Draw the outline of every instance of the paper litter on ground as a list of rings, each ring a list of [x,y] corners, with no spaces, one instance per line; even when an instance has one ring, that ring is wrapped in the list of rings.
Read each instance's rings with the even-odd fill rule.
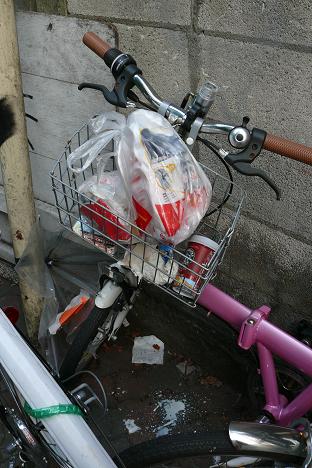
[[[182,374],[187,376],[194,372],[196,369],[197,368],[186,361],[183,361],[176,365],[176,366],[180,371]]]
[[[151,336],[135,337],[132,353],[132,363],[141,364],[163,364],[164,350],[164,343],[154,335],[149,335]]]

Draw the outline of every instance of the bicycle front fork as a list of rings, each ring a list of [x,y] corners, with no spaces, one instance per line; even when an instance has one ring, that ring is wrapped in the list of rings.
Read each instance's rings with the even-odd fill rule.
[[[139,291],[139,287],[140,283],[138,279],[131,270],[124,267],[118,264],[115,264],[110,267],[108,276],[105,281],[95,300],[95,305],[101,309],[110,309],[104,324],[99,330],[98,339],[101,335],[100,341],[113,340],[117,338],[117,333],[123,323],[126,327],[128,324],[126,317],[132,308]]]

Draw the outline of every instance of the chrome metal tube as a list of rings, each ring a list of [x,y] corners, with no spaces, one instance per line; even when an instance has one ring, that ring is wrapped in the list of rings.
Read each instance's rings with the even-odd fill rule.
[[[153,107],[158,111],[160,107],[164,102],[158,95],[149,83],[140,75],[136,75],[132,78],[134,83],[138,88]],[[168,103],[168,110],[166,116],[170,115],[180,119],[180,123],[184,121],[186,117],[186,114],[184,110],[178,107],[171,103]]]
[[[158,110],[163,101],[162,100],[148,82],[140,75],[136,75],[132,78],[134,83],[139,89],[145,97],[155,108],[155,110]]]
[[[149,83],[140,75],[135,75],[133,78],[133,82],[152,106],[158,111],[160,107],[164,102],[159,96]],[[209,123],[204,123],[200,129],[200,133],[217,134],[228,134],[235,126],[226,123],[218,122],[211,122]],[[167,112],[166,116],[172,116],[178,118],[180,123],[184,121],[186,117],[186,112],[182,109],[170,103],[169,103]]]
[[[307,454],[307,444],[305,439],[300,433],[293,429],[268,424],[264,424],[253,422],[231,422],[229,428],[229,435],[233,445],[236,449],[247,454],[255,455],[258,454],[264,457],[276,454],[283,456],[286,460],[289,456],[304,460]]]
[[[220,122],[212,122],[210,123],[204,123],[201,128],[200,133],[215,134],[228,134],[234,127],[233,125]]]

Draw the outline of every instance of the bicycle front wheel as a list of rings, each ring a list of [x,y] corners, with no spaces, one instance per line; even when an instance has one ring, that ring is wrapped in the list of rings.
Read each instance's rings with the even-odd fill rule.
[[[81,326],[78,332],[70,346],[61,364],[59,371],[59,376],[63,381],[73,375],[78,370],[87,366],[92,358],[92,355],[88,354],[87,350],[88,346],[95,338],[98,332],[98,330],[103,324],[109,313],[110,309],[101,309],[95,306],[89,316]]]
[[[201,433],[181,434],[161,437],[131,447],[121,453],[120,457],[127,468],[146,468],[150,467],[157,468],[203,468],[250,467],[269,467],[274,466],[275,461],[280,461],[286,458],[280,454],[274,455],[274,459],[261,458],[261,454],[245,454],[241,453],[234,448],[228,435],[228,431],[205,432]],[[303,460],[299,461],[297,457],[287,457],[287,467],[298,467],[302,465]]]

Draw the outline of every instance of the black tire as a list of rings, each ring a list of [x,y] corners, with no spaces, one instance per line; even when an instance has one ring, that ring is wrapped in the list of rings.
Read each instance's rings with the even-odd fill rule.
[[[182,434],[160,437],[131,447],[119,454],[119,456],[126,468],[138,468],[159,467],[164,468],[172,466],[173,468],[183,467],[191,468],[192,466],[209,468],[208,463],[215,464],[213,457],[218,455],[224,457],[222,461],[238,456],[247,456],[246,454],[241,453],[234,448],[229,437],[227,430],[222,431]],[[274,466],[274,461],[270,459],[262,460],[258,459],[258,461],[249,466],[260,466],[267,467]],[[298,459],[290,460],[288,455],[287,462],[291,462],[298,463]],[[278,454],[274,460],[277,461],[283,458]],[[196,463],[193,465],[192,460],[196,459]],[[255,453],[255,457],[259,457],[259,453]],[[116,465],[118,466],[118,460],[116,460]],[[253,456],[250,452],[248,456]],[[302,462],[297,466],[301,466]]]
[[[111,308],[101,309],[95,306],[87,318],[80,327],[63,360],[59,370],[59,375],[62,381],[73,375],[77,369],[89,344],[95,337],[100,326],[102,326]]]

